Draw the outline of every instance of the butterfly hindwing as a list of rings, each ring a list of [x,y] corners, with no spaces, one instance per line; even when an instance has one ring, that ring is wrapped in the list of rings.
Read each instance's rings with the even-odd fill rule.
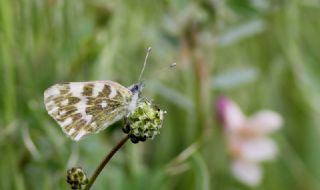
[[[122,118],[127,114],[127,108],[132,96],[131,91],[119,84],[112,81],[93,81],[91,82],[73,82],[53,85],[44,92],[45,105],[48,112],[59,124],[65,133],[74,140],[80,140],[85,135],[98,132],[104,129],[108,126]]]

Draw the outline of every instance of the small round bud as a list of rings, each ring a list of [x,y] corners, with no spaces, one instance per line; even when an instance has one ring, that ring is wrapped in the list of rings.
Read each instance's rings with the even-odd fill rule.
[[[70,185],[72,189],[78,190],[82,188],[81,187],[82,185],[86,185],[88,183],[88,179],[85,174],[82,168],[80,167],[73,167],[67,171],[67,181]]]

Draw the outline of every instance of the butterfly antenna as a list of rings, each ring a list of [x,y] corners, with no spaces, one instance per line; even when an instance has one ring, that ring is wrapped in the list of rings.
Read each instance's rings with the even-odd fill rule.
[[[147,50],[147,52],[144,62],[143,67],[140,73],[140,75],[138,81],[141,82],[141,78],[143,74],[147,63],[147,58],[148,60],[149,55],[151,52],[152,48],[150,46]]]

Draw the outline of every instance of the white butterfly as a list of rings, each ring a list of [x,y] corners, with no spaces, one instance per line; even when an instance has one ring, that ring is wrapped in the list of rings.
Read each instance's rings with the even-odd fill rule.
[[[44,92],[44,100],[46,108],[50,116],[52,116],[59,124],[65,133],[74,140],[78,141],[85,135],[93,133],[97,133],[102,130],[131,113],[137,106],[140,93],[143,87],[142,83],[135,84],[128,88],[125,87],[115,82],[106,80],[106,81],[77,82],[73,82],[62,84],[57,84],[52,86]]]
[[[129,115],[141,102],[139,96],[144,85],[140,82],[127,88],[115,82],[108,80],[103,81],[73,82],[61,84],[56,84],[48,88],[44,93],[44,101],[46,109],[50,115],[57,121],[65,133],[74,140],[78,141],[84,136],[90,134],[97,133],[119,120]],[[139,79],[140,80],[146,64],[146,61],[151,50],[149,47]]]

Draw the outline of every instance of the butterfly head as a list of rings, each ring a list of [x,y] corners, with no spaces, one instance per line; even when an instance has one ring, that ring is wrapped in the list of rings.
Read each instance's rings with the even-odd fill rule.
[[[136,83],[132,85],[128,88],[132,93],[133,94],[140,94],[143,88],[144,88],[144,84],[141,82],[137,83]]]

